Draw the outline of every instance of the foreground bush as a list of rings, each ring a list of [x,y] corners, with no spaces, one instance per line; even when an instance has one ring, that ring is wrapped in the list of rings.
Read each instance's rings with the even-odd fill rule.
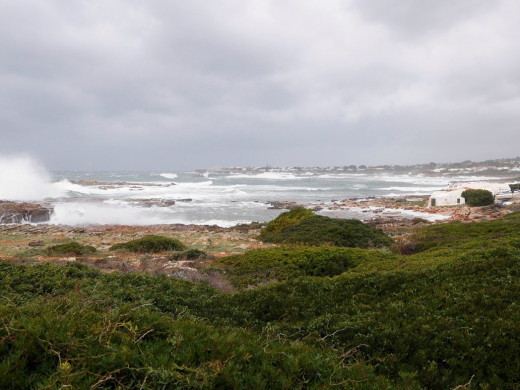
[[[25,279],[29,274],[47,279],[47,271],[54,269],[58,274],[48,274],[48,279],[60,280],[64,277],[78,283],[75,289],[62,290],[61,295],[25,295],[24,289],[9,292],[10,299],[0,304],[0,388],[11,389],[46,388],[192,388],[207,389],[222,388],[251,389],[296,388],[323,389],[336,386],[358,389],[388,388],[391,382],[377,375],[369,365],[355,362],[348,363],[335,351],[319,346],[314,346],[277,337],[269,333],[255,334],[243,329],[211,325],[181,312],[162,313],[152,303],[140,300],[124,301],[105,290],[113,277],[90,272],[81,267],[36,267],[31,270],[15,267],[0,267],[0,277],[5,283],[5,271],[9,268],[14,279],[0,287],[5,292],[16,285],[15,279]],[[81,283],[93,278],[96,282],[95,287],[82,292]],[[137,278],[155,283],[159,278]],[[173,287],[178,283],[162,279]],[[128,291],[137,287],[127,286]]]
[[[149,235],[139,239],[138,239],[124,243],[116,244],[111,247],[110,250],[116,250],[123,249],[127,250],[131,252],[144,253],[156,253],[164,251],[179,251],[185,249],[185,246],[179,240],[161,236],[153,235]]]
[[[361,249],[325,248],[277,248],[224,259],[225,270],[240,282],[263,272],[275,273],[278,282],[228,295],[203,284],[137,274],[102,273],[78,264],[57,265],[43,264],[28,266],[0,260],[0,388],[56,388],[62,386],[114,388],[118,387],[223,388],[310,388],[427,389],[516,389],[520,385],[520,218],[518,213],[496,221],[465,224],[441,224],[420,229],[429,250],[406,256]],[[348,256],[344,273],[331,277],[321,276],[331,262],[321,260]]]
[[[347,220],[343,219],[335,219],[323,216],[315,215],[312,211],[301,208],[297,208],[282,214],[277,218],[269,223],[265,229],[261,231],[260,239],[265,242],[275,243],[296,244],[304,244],[317,246],[322,245],[330,245],[346,247],[354,247],[365,248],[389,246],[393,240],[380,230],[367,225],[358,220],[352,219]]]
[[[95,247],[91,246],[83,245],[77,242],[73,241],[69,243],[52,246],[45,250],[45,254],[49,256],[83,256],[95,253],[97,251]]]
[[[301,276],[333,276],[338,275],[369,259],[387,257],[385,254],[351,248],[317,247],[288,247],[282,248],[261,249],[247,252],[245,254],[230,256],[220,260],[219,265],[225,268],[230,277],[233,284],[237,287],[243,288],[253,285],[261,284],[270,281],[280,281],[292,279]]]
[[[465,199],[466,204],[473,207],[478,206],[484,206],[489,205],[494,203],[494,197],[492,193],[488,190],[476,189],[469,189],[462,192],[461,196]]]

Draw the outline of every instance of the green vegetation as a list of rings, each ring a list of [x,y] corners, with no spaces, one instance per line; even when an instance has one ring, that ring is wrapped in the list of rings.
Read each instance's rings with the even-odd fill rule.
[[[311,210],[300,207],[295,207],[289,211],[281,214],[275,219],[268,223],[264,230],[260,233],[262,238],[268,237],[275,233],[279,233],[289,226],[297,224],[306,218],[311,217],[315,215]]]
[[[488,389],[519,388],[520,382],[520,214],[516,213],[499,220],[470,224],[452,223],[422,227],[410,240],[415,252],[405,256],[377,250],[350,248],[293,246],[253,251],[219,260],[215,266],[240,289],[231,295],[202,284],[142,274],[102,273],[78,264],[57,265],[47,264],[23,265],[5,261],[0,264],[0,388],[57,388],[62,386],[114,388],[118,387],[249,388],[459,389],[463,388]]]
[[[260,388],[324,388],[348,384],[351,389],[366,389],[391,386],[388,380],[374,373],[374,368],[366,364],[354,362],[348,363],[337,352],[318,345],[311,345],[277,336],[267,329],[261,335],[236,327],[208,323],[194,313],[212,313],[211,306],[217,304],[222,295],[206,287],[164,278],[139,275],[103,275],[84,266],[72,264],[66,266],[40,265],[29,267],[0,262],[1,295],[6,298],[0,306],[1,325],[0,330],[0,388],[127,388]],[[160,300],[153,304],[154,296]]]
[[[179,240],[161,236],[153,235],[149,235],[139,239],[134,240],[124,243],[116,244],[111,247],[110,250],[127,250],[131,252],[142,253],[157,253],[165,251],[179,251],[184,249],[186,247]]]
[[[285,247],[277,248],[256,250],[240,255],[231,256],[221,259],[219,265],[225,269],[230,276],[232,282],[236,287],[243,288],[268,282],[289,280],[301,276],[333,276],[338,275],[370,259],[379,258],[388,258],[392,255],[351,248],[317,247]]]
[[[486,222],[475,222],[467,223],[455,222],[447,224],[433,225],[422,228],[413,238],[416,253],[428,250],[450,249],[453,250],[488,249],[512,246],[520,248],[519,226],[520,222],[520,213],[514,213],[500,219]]]
[[[494,196],[490,191],[481,189],[469,189],[462,192],[461,196],[465,199],[465,203],[470,206],[474,207],[475,206],[484,206],[489,205],[494,203]]]
[[[57,245],[46,248],[44,252],[47,256],[84,256],[92,254],[97,251],[95,247],[81,244],[77,242],[73,241],[71,242]]]
[[[189,260],[206,259],[212,257],[210,256],[204,252],[198,249],[190,249],[183,252],[176,253],[172,255],[168,256],[170,260],[177,260],[184,259]]]
[[[317,246],[322,245],[331,245],[335,246],[367,248],[389,246],[393,240],[380,230],[374,228],[354,219],[347,220],[343,219],[335,219],[323,216],[316,215],[311,211],[300,207],[295,208],[288,212],[283,213],[277,218],[269,223],[264,230],[261,231],[260,239],[265,242],[291,244],[304,244]]]

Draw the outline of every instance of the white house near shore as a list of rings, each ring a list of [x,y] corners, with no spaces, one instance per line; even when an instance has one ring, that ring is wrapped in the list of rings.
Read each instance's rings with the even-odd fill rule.
[[[429,202],[427,207],[442,206],[450,206],[464,204],[465,200],[461,195],[465,188],[460,189],[436,191],[431,194]]]
[[[430,197],[428,207],[441,206],[453,206],[465,204],[465,200],[462,196],[462,192],[468,189],[482,189],[490,191],[497,199],[503,199],[508,196],[510,197],[512,193],[509,185],[504,183],[494,183],[477,182],[473,183],[467,183],[461,184],[457,188],[433,192]]]

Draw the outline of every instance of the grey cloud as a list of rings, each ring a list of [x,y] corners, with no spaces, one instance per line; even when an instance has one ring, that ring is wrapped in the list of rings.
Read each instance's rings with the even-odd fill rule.
[[[497,7],[499,1],[492,2],[484,0],[463,0],[443,1],[433,0],[411,1],[387,0],[380,1],[376,0],[353,0],[353,8],[370,21],[380,23],[397,32],[408,39],[413,39],[434,33],[445,32],[459,23],[464,22],[476,15]]]
[[[327,7],[308,1],[250,2],[105,1],[73,2],[21,0],[14,2],[0,0],[0,148],[0,152],[25,151],[37,155],[53,169],[160,169],[165,166],[175,169],[229,165],[317,165],[363,163],[405,163],[498,157],[515,154],[520,112],[520,57],[514,49],[520,29],[512,16],[517,7],[512,1],[399,2],[351,1],[331,1]]]

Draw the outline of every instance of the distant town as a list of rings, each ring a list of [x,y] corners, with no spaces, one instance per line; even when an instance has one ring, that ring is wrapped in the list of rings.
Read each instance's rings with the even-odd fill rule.
[[[426,164],[406,165],[378,165],[374,166],[360,165],[352,165],[325,167],[274,167],[269,165],[261,167],[231,167],[212,169],[197,169],[196,171],[200,173],[214,172],[215,173],[251,173],[274,172],[306,173],[308,172],[316,174],[329,173],[382,173],[384,172],[398,174],[422,174],[432,176],[466,175],[495,176],[498,178],[520,176],[520,157],[506,158],[476,162],[468,160],[454,163],[441,163],[431,162]]]

